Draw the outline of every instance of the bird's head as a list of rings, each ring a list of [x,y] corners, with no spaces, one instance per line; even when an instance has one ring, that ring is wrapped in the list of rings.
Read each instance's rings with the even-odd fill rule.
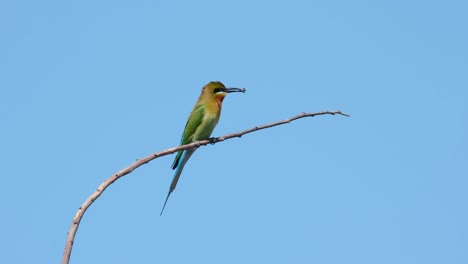
[[[205,97],[216,99],[217,101],[221,103],[226,95],[228,94],[226,93],[237,92],[245,92],[245,88],[226,88],[221,82],[215,81],[211,82],[204,86],[202,92]]]

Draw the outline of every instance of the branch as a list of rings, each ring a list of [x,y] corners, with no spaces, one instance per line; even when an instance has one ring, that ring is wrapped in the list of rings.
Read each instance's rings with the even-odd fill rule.
[[[284,120],[268,124],[261,126],[257,126],[240,132],[228,134],[217,138],[212,138],[205,140],[198,141],[188,144],[172,148],[159,152],[138,160],[128,167],[121,170],[104,181],[90,197],[88,197],[78,210],[73,219],[68,233],[64,252],[62,260],[62,264],[68,264],[73,246],[75,236],[81,220],[85,212],[100,195],[112,184],[120,178],[130,173],[137,168],[159,157],[165,156],[179,151],[217,143],[235,137],[240,137],[246,134],[256,131],[280,125],[289,123],[295,120],[306,117],[312,117],[320,115],[342,115],[347,117],[351,116],[340,111],[321,111],[323,112],[307,113],[303,113]]]

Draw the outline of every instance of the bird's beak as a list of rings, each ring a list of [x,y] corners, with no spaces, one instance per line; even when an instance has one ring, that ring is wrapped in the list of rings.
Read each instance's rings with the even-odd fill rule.
[[[228,93],[235,92],[240,92],[245,93],[246,89],[242,88],[226,88],[226,92]]]

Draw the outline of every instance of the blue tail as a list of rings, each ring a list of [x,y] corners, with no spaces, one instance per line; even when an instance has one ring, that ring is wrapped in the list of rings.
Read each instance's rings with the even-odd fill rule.
[[[195,151],[195,149],[190,149],[184,151],[181,156],[177,163],[177,167],[173,168],[175,169],[175,173],[166,198],[165,202],[161,211],[160,216],[161,216],[164,210],[171,193],[173,192],[176,187],[178,181],[185,165],[188,160]]]

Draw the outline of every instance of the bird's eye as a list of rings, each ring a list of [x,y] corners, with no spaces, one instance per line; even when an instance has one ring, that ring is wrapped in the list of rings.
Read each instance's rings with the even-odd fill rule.
[[[222,88],[215,88],[214,91],[215,94],[219,92],[223,92],[225,90]]]

